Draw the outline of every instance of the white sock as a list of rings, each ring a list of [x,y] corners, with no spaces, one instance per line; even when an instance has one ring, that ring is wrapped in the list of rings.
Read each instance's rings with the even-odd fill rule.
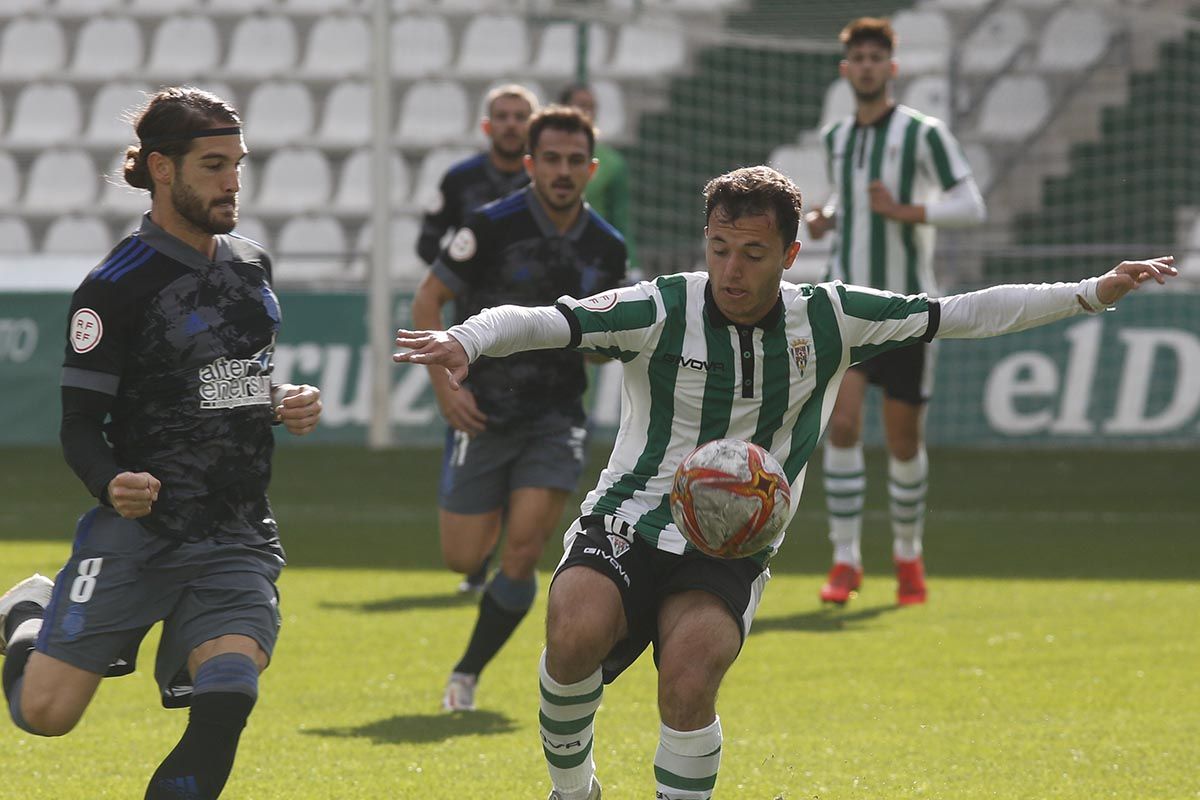
[[[669,797],[673,800],[707,800],[712,797],[720,764],[722,740],[720,721],[718,716],[711,724],[702,729],[684,732],[675,730],[662,723],[660,733],[660,741],[654,760],[654,769],[659,797]]]
[[[912,460],[902,461],[893,458],[889,458],[889,479],[888,486],[893,534],[893,554],[896,559],[913,560],[922,555],[922,541],[928,480],[928,462],[926,450],[922,448]]]
[[[545,650],[539,661],[540,695],[539,723],[544,753],[553,787],[567,800],[583,800],[587,797],[595,772],[592,750],[595,712],[600,705],[603,687],[601,668],[580,682],[563,685],[554,680],[547,671]]]
[[[861,535],[866,486],[864,452],[861,444],[846,448],[838,448],[826,442],[823,455],[824,483],[830,528],[829,537],[834,548],[833,561],[861,568]]]

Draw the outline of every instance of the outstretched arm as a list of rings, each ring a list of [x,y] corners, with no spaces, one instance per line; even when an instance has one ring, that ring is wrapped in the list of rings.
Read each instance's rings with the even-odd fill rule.
[[[1103,275],[1075,283],[1004,285],[943,298],[939,302],[941,317],[935,334],[941,338],[981,338],[1020,331],[1049,323],[1085,312],[1094,313],[1112,305],[1145,282],[1153,280],[1161,284],[1179,273],[1172,265],[1174,260],[1172,255],[1139,261],[1125,261]]]
[[[507,305],[485,310],[446,331],[427,330],[423,331],[398,330],[395,343],[409,352],[395,353],[392,359],[398,363],[411,363],[443,367],[447,370],[451,388],[459,389],[468,372],[469,364],[481,356],[501,357],[529,350],[563,348],[571,343],[571,329],[563,313],[553,306],[533,307]]]

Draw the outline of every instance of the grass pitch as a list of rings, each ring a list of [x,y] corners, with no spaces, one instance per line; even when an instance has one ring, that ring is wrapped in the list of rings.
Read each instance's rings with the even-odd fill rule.
[[[1195,451],[1109,452],[933,452],[926,553],[931,595],[925,608],[895,608],[881,454],[871,454],[865,558],[868,576],[859,597],[844,609],[822,608],[815,595],[828,562],[819,472],[815,468],[744,651],[726,681],[719,704],[726,740],[716,796],[794,800],[852,798],[1200,798],[1200,508]],[[483,676],[476,714],[439,714],[441,688],[473,625],[474,605],[452,594],[457,579],[438,565],[434,504],[436,452],[370,453],[357,449],[289,447],[280,449],[272,494],[291,562],[281,581],[284,630],[224,797],[258,800],[381,798],[542,798],[549,791],[536,726],[536,660],[541,648],[544,591],[529,618]],[[187,714],[160,710],[150,670],[157,637],[151,634],[134,676],[106,681],[80,726],[64,739],[40,739],[0,724],[0,797],[72,799],[141,798],[147,778],[180,735]],[[89,501],[54,449],[0,450],[0,589],[36,570],[53,573],[66,558],[75,518]],[[607,691],[597,722],[596,756],[607,799],[652,798],[657,725],[654,669],[646,656]],[[561,548],[555,539],[544,558],[543,587]]]

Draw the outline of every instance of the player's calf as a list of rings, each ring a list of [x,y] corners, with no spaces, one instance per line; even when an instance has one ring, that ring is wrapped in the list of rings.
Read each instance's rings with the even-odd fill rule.
[[[231,772],[240,734],[257,699],[259,669],[253,659],[241,653],[223,653],[205,661],[196,671],[188,725],[180,741],[152,776],[144,800],[175,800],[180,797],[198,800],[213,800],[219,796]]]

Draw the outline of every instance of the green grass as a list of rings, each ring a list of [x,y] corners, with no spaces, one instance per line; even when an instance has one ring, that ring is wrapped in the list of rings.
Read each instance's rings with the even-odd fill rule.
[[[925,608],[895,608],[879,454],[872,454],[866,556],[868,575],[859,598],[844,610],[822,609],[815,594],[829,558],[816,468],[746,646],[720,696],[725,745],[717,796],[795,800],[849,798],[1200,798],[1200,533],[1195,451],[934,453],[927,544],[931,599]],[[256,800],[336,798],[542,798],[548,789],[536,728],[536,673],[544,599],[483,677],[476,714],[443,715],[436,711],[444,678],[466,642],[475,608],[451,594],[457,578],[439,568],[434,518],[434,454],[428,451],[375,454],[353,449],[288,447],[279,451],[272,495],[292,562],[282,580],[284,630],[224,796]],[[0,796],[81,800],[141,797],[146,779],[177,739],[187,714],[160,710],[150,671],[156,640],[151,637],[134,676],[106,681],[79,728],[65,739],[40,739],[0,724]],[[53,450],[0,449],[0,588],[36,570],[55,571],[67,555],[73,522],[88,500]],[[598,771],[611,800],[654,796],[650,765],[657,740],[654,670],[646,657],[607,691],[597,724]],[[554,542],[543,560],[543,587],[560,549]]]

